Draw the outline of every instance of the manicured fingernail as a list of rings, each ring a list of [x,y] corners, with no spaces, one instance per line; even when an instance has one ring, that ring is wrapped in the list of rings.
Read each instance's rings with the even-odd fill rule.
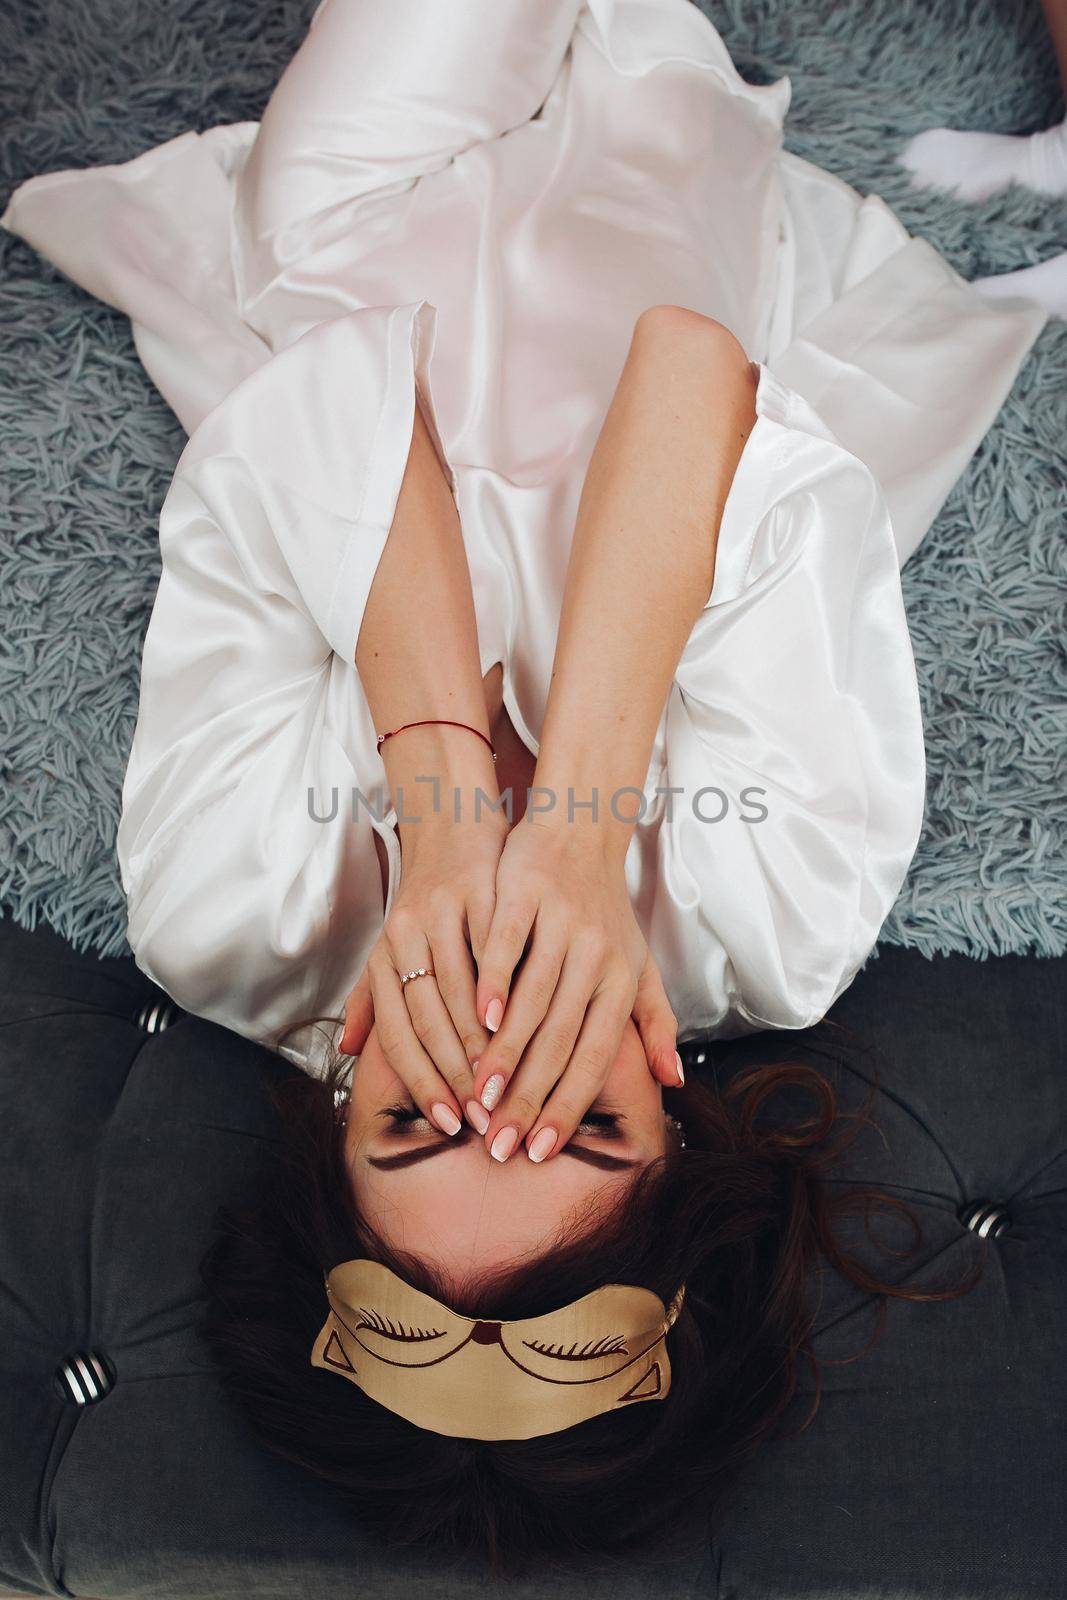
[[[684,1085],[685,1077],[682,1061],[680,1054],[676,1050],[675,1055],[675,1062],[679,1085]]]
[[[491,1119],[488,1112],[475,1100],[470,1100],[465,1103],[465,1109],[468,1119],[479,1135],[485,1135]]]
[[[436,1124],[446,1135],[453,1136],[458,1132],[461,1126],[460,1120],[448,1105],[441,1103],[434,1103],[431,1108],[431,1117]]]
[[[503,1004],[499,998],[494,998],[487,1008],[485,1018],[485,1025],[488,1030],[495,1033],[499,1029],[503,1016]]]
[[[518,1140],[518,1130],[511,1125],[500,1130],[495,1137],[490,1148],[490,1154],[493,1159],[501,1163],[505,1162],[514,1150]]]
[[[495,1074],[488,1079],[483,1089],[481,1097],[481,1103],[484,1108],[491,1112],[499,1101],[505,1085],[505,1080],[501,1075]]]
[[[542,1162],[551,1152],[555,1145],[558,1136],[556,1130],[550,1127],[543,1127],[536,1134],[528,1147],[528,1155],[530,1160],[536,1163]]]

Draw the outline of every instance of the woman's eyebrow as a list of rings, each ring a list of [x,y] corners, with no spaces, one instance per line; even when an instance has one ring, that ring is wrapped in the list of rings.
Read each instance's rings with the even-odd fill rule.
[[[394,1170],[411,1166],[432,1158],[467,1141],[469,1134],[466,1130],[453,1140],[423,1146],[393,1155],[380,1157],[368,1156],[368,1163],[374,1167],[383,1170]],[[638,1158],[629,1159],[610,1155],[579,1144],[568,1143],[559,1154],[568,1155],[600,1170],[615,1171],[631,1169],[641,1164]]]

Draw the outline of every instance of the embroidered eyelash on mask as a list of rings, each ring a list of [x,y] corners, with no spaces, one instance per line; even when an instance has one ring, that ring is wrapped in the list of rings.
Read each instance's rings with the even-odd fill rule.
[[[523,1341],[525,1347],[536,1353],[562,1360],[589,1360],[613,1354],[628,1354],[628,1348],[625,1340],[620,1335],[606,1337],[600,1340],[588,1342],[580,1348],[575,1343],[568,1349],[544,1344],[538,1341]]]
[[[381,1316],[372,1310],[361,1307],[359,1311],[360,1320],[356,1326],[374,1331],[384,1337],[406,1342],[417,1342],[443,1337],[444,1330],[418,1328],[410,1329],[403,1324]]]

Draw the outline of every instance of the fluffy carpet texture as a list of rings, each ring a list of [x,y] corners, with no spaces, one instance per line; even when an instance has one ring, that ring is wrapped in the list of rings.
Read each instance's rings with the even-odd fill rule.
[[[113,852],[121,779],[135,719],[140,645],[159,575],[155,523],[185,435],[142,371],[125,319],[87,296],[6,232],[0,242],[0,904],[23,926],[45,919],[80,946],[115,954],[125,950],[123,901]],[[926,951],[1063,953],[1067,948],[1067,820],[1064,813],[1067,688],[1064,636],[1067,401],[1067,325],[1055,320],[1043,332],[998,420],[905,575],[905,596],[918,660],[928,734],[929,781],[926,825],[914,865],[882,938]],[[746,78],[792,78],[788,148],[887,200],[910,230],[929,238],[967,278],[1033,263],[1067,247],[1067,203],[1015,190],[975,206],[912,188],[894,156],[919,128],[941,125],[1027,133],[1063,115],[1052,55],[1037,0],[719,0],[705,5]],[[258,117],[276,77],[302,36],[315,0],[166,0],[17,0],[0,21],[0,208],[22,178],[60,168],[121,161],[187,129]]]

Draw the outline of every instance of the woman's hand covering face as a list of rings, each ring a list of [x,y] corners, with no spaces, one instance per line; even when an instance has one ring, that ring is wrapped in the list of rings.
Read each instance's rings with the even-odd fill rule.
[[[404,862],[399,888],[364,973],[349,996],[340,1048],[347,1054],[360,1054],[374,1025],[384,1057],[424,1115],[446,1134],[456,1134],[473,1090],[473,1070],[489,1037],[476,1016],[474,952],[482,950],[492,918],[496,871],[506,830],[504,824],[485,817],[468,823],[450,823],[442,828],[413,829],[404,844]],[[425,967],[433,974],[401,984],[401,975]]]
[[[506,1160],[524,1138],[531,1158],[542,1161],[563,1147],[603,1088],[628,1018],[635,1018],[653,1078],[672,1088],[682,1080],[675,1044],[677,1024],[629,900],[621,859],[599,846],[601,830],[528,816],[509,833],[497,870],[495,909],[479,965],[478,1012],[495,1036],[478,1061],[474,1092],[492,1115],[484,1137],[497,1160]]]
[[[565,1145],[603,1088],[628,1018],[635,1020],[653,1078],[670,1088],[681,1082],[675,1020],[630,902],[620,866],[597,850],[590,833],[547,830],[534,820],[507,831],[483,818],[477,825],[430,830],[407,844],[400,888],[363,974],[349,996],[340,1049],[359,1055],[374,1025],[382,1054],[423,1114],[446,1134],[454,1135],[465,1115],[500,1161],[524,1140],[535,1161],[551,1157]],[[488,994],[507,998],[506,1016],[495,1037],[478,1020]],[[401,973],[427,967],[435,974],[401,985]],[[481,1002],[476,1004],[475,961]]]

